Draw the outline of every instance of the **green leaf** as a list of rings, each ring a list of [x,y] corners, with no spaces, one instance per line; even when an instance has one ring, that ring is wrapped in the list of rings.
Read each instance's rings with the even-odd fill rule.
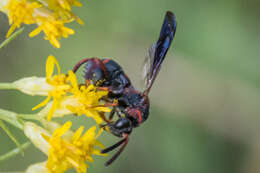
[[[1,119],[0,121],[0,126],[6,133],[16,145],[19,149],[22,155],[24,155],[24,152],[22,147],[21,146],[21,145],[16,139],[7,127]]]

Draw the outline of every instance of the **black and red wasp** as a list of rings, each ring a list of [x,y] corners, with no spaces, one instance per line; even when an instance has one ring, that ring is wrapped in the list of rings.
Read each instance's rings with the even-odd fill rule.
[[[148,56],[146,57],[145,66],[146,70],[145,75],[146,89],[142,92],[135,89],[130,80],[118,63],[110,59],[87,58],[80,61],[73,67],[73,72],[76,72],[80,66],[86,63],[84,70],[84,77],[87,83],[91,83],[101,88],[109,90],[108,96],[103,100],[111,103],[115,100],[117,100],[117,104],[113,107],[108,120],[103,117],[107,124],[101,126],[109,130],[112,134],[123,139],[111,146],[103,150],[102,153],[107,153],[120,146],[121,147],[111,159],[106,162],[106,166],[110,165],[120,154],[123,151],[129,140],[129,135],[132,131],[132,129],[137,127],[147,120],[149,113],[149,107],[150,107],[148,95],[156,77],[160,71],[161,65],[164,59],[174,37],[176,30],[176,20],[175,16],[172,12],[168,11],[165,15],[158,41],[154,43],[152,47],[149,50]],[[118,116],[117,121],[112,121],[115,112]]]

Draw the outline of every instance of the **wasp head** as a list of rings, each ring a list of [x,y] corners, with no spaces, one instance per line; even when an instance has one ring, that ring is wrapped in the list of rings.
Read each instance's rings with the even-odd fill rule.
[[[123,134],[130,134],[132,131],[132,124],[131,120],[125,117],[121,117],[123,118],[119,118],[117,121],[113,123],[107,124],[107,128],[106,129],[116,136],[119,137],[123,137]]]

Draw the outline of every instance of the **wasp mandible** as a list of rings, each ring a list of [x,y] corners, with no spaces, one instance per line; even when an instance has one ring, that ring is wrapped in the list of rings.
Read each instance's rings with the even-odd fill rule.
[[[80,61],[74,66],[73,71],[75,73],[81,65],[86,64],[84,68],[84,77],[87,83],[92,83],[98,87],[107,89],[109,92],[108,96],[103,100],[112,103],[116,98],[117,102],[117,105],[113,107],[108,119],[103,119],[108,123],[102,126],[110,131],[114,135],[123,139],[111,146],[103,150],[102,153],[108,153],[121,145],[120,149],[104,164],[107,166],[111,164],[120,154],[126,146],[129,140],[129,135],[132,131],[132,129],[137,127],[147,120],[149,113],[149,107],[150,107],[148,94],[160,70],[163,61],[174,37],[176,30],[176,17],[171,11],[167,11],[162,25],[158,41],[154,43],[150,49],[146,58],[144,66],[146,70],[145,75],[146,89],[142,92],[135,89],[130,80],[120,65],[113,60],[109,59],[87,58]],[[118,117],[117,121],[112,121],[113,117],[116,113]]]

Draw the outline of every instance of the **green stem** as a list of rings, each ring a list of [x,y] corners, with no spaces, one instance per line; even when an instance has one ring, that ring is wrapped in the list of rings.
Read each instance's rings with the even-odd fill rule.
[[[25,173],[27,172],[19,171],[16,171],[12,172],[0,172],[1,173]]]
[[[0,110],[0,119],[5,121],[9,123],[22,130],[23,130],[23,123],[21,119],[20,120],[16,113],[9,111],[1,109]]]
[[[40,115],[34,114],[18,114],[17,117],[24,119],[29,119],[34,120],[41,121],[44,119],[38,116]]]
[[[16,89],[15,85],[12,84],[14,83],[0,83],[0,89]]]
[[[12,150],[7,153],[0,156],[0,162],[10,158],[20,153],[21,152],[19,148],[16,148]],[[27,142],[21,145],[21,149],[23,149],[23,150],[27,148],[31,145],[31,142]]]
[[[23,32],[24,28],[23,27],[21,28],[15,32],[9,37],[3,41],[0,45],[0,49],[1,49],[6,46],[14,39]]]
[[[6,133],[16,145],[20,150],[22,155],[24,155],[23,149],[21,147],[20,143],[18,141],[11,132],[2,120],[0,120],[0,126]]]
[[[16,171],[12,172],[14,171],[10,172],[5,172],[7,171],[3,172],[0,171],[0,173],[25,173],[27,172],[20,171]]]

